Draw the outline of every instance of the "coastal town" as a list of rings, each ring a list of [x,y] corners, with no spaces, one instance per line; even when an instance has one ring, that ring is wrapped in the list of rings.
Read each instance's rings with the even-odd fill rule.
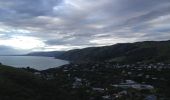
[[[82,96],[82,100],[136,100],[169,100],[169,88],[168,84],[170,81],[169,76],[170,78],[170,64],[160,63],[152,63],[148,64],[139,62],[134,64],[114,64],[110,62],[103,62],[101,63],[94,63],[74,64],[70,64],[62,66],[58,68],[54,68],[46,70],[40,71],[32,71],[35,75],[45,80],[55,82],[60,85],[61,89],[65,89],[70,91],[70,94],[74,95],[74,94]],[[29,70],[29,68],[26,69]]]

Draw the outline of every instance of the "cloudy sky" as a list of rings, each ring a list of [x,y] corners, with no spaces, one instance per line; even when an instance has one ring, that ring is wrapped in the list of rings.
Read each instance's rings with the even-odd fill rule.
[[[94,46],[98,46],[109,45],[117,43],[132,42],[150,40],[166,40],[170,39],[170,0],[0,0],[0,54],[13,54],[24,53],[34,51],[42,51],[63,50],[67,50],[77,48],[81,48]]]

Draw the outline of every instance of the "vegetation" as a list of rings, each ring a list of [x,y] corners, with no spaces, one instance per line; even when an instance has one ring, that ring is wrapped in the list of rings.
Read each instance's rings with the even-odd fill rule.
[[[82,49],[71,50],[64,53],[58,56],[56,56],[56,58],[63,59],[75,62],[100,61],[110,61],[118,63],[128,63],[143,62],[166,62],[170,63],[170,41],[148,41],[144,42],[128,43],[126,43],[118,44],[110,46],[98,47],[93,47]]]
[[[36,94],[36,90],[38,90],[39,86],[38,84],[40,84],[40,81],[38,81],[39,79],[34,76],[33,75],[33,74],[26,72],[26,71],[14,68],[8,66],[0,65],[0,99],[3,100],[8,100],[12,99],[17,100],[30,100],[30,99],[34,100],[35,96],[36,97],[38,96],[34,94]]]

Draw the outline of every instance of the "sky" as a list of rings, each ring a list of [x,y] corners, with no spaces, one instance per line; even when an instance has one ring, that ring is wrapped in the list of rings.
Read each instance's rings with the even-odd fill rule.
[[[0,0],[0,54],[21,54],[36,51],[60,51],[81,48],[97,46],[101,46],[110,45],[118,43],[134,42],[139,41],[153,41],[170,40],[170,0]]]

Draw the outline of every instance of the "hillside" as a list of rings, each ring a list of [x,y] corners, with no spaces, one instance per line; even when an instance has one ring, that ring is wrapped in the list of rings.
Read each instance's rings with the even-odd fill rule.
[[[36,70],[22,68],[22,69],[12,67],[3,65],[0,64],[0,100],[81,100],[79,99],[75,99],[80,95],[73,93],[75,94],[70,94],[72,90],[71,89],[70,83],[71,83],[66,77],[66,75],[59,69],[58,73],[59,77],[52,78],[48,78],[48,77],[52,77],[50,73],[45,73],[40,75],[34,74],[34,70],[35,72]],[[39,72],[36,73],[40,73],[40,70]]]
[[[64,53],[58,56],[57,54],[56,58],[63,59],[75,62],[92,61],[104,61],[119,62],[124,63],[142,62],[170,62],[170,41],[145,41],[145,42],[127,43],[115,44],[115,45],[99,47],[93,47],[82,49],[71,50]]]
[[[52,98],[57,98],[55,93],[58,93],[54,91],[59,91],[53,87],[56,87],[51,83],[36,76],[30,72],[26,71],[27,70],[15,68],[3,65],[0,65],[0,100],[45,100],[49,99],[50,100],[55,100]],[[57,86],[56,88],[58,88]],[[53,90],[54,89],[56,90]]]
[[[38,81],[38,80],[34,75],[23,70],[7,66],[1,65],[0,66],[0,99],[3,100],[7,100],[11,99],[16,100],[22,100],[22,99],[26,100],[30,100],[30,99],[34,100],[33,97],[36,92],[37,91],[34,91],[38,89],[37,85],[38,86],[41,84]]]

